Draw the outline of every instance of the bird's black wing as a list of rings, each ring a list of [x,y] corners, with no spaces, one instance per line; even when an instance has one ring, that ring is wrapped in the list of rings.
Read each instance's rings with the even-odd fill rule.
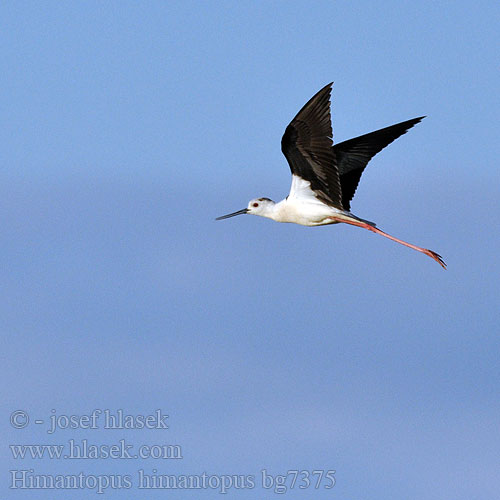
[[[342,208],[342,200],[341,186],[335,158],[335,153],[332,147],[332,133],[330,109],[330,99],[332,82],[322,89],[308,101],[291,122],[286,129],[281,142],[282,151],[288,161],[292,174],[310,182],[311,187],[316,197],[327,204],[337,208]]]
[[[340,143],[333,146],[333,150],[336,158],[340,178],[342,198],[342,205],[346,210],[350,210],[350,202],[354,195],[361,176],[368,162],[380,151],[396,139],[405,133],[413,126],[421,121],[425,117],[422,116],[381,129]]]

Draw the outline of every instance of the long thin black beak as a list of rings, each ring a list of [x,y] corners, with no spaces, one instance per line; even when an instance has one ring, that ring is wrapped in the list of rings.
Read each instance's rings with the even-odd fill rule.
[[[248,209],[246,208],[236,212],[221,216],[216,218],[216,220],[220,220],[228,218],[239,215],[248,213]]]

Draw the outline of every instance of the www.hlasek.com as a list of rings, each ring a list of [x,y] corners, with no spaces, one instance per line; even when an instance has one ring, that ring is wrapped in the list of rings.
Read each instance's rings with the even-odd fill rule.
[[[134,445],[122,439],[113,444],[96,444],[86,439],[77,440],[70,439],[64,444],[13,444],[9,445],[10,450],[13,458],[18,460],[29,459],[115,459],[123,460],[124,459],[161,459],[165,460],[174,459],[183,459],[182,446],[178,444],[143,444],[135,448]]]
[[[134,488],[148,490],[158,489],[169,490],[215,490],[221,494],[225,494],[230,490],[252,489],[259,487],[277,494],[283,494],[290,490],[297,489],[332,489],[335,484],[335,470],[289,470],[284,474],[271,474],[266,469],[262,469],[259,475],[211,475],[204,472],[200,474],[179,475],[161,474],[155,469],[147,473],[142,468],[138,470],[136,476],[111,474],[105,475],[96,475],[83,473],[63,475],[36,474],[33,469],[26,470],[10,470],[10,489],[57,489],[68,490],[85,489],[94,490],[99,495],[110,489],[129,489]]]

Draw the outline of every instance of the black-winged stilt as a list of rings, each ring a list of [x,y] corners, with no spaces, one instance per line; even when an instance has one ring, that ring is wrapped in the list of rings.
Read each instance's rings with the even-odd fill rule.
[[[423,116],[406,121],[333,145],[330,109],[330,99],[333,82],[323,88],[308,101],[287,127],[281,141],[281,148],[289,164],[292,174],[292,182],[290,192],[286,199],[276,203],[268,198],[259,198],[251,200],[246,208],[217,218],[219,220],[242,214],[251,214],[269,218],[279,222],[286,222],[312,226],[345,223],[364,228],[418,251],[428,255],[446,269],[446,265],[440,255],[433,251],[405,242],[378,229],[374,223],[353,215],[350,211],[350,205],[363,171],[372,157],[424,118]]]

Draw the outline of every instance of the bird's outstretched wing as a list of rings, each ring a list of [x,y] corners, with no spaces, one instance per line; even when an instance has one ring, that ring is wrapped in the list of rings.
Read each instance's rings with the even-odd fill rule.
[[[292,174],[310,183],[310,187],[316,197],[325,203],[334,207],[342,209],[342,191],[333,148],[330,108],[330,98],[332,87],[332,82],[323,88],[307,102],[287,127],[281,141],[281,148],[289,164]],[[294,190],[293,186],[297,184],[292,182],[292,189],[289,196],[294,196]]]
[[[350,210],[350,202],[354,195],[364,169],[371,158],[396,139],[405,133],[413,126],[421,121],[425,117],[422,116],[387,127],[334,145],[333,149],[337,162],[340,179],[342,198],[342,205],[344,209]]]

